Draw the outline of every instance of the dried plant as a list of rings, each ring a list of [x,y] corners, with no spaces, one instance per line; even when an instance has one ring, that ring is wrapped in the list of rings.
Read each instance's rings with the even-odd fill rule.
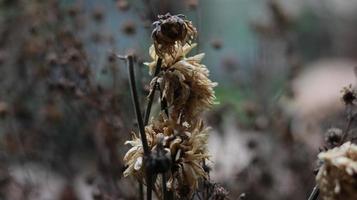
[[[211,107],[214,103],[215,97],[213,88],[218,84],[209,80],[209,72],[205,65],[200,63],[204,56],[203,53],[190,57],[185,56],[197,45],[195,44],[189,45],[187,44],[180,48],[175,44],[175,51],[177,52],[174,57],[168,56],[165,57],[163,63],[162,71],[157,78],[152,81],[152,89],[157,81],[160,83],[160,88],[162,92],[161,99],[167,100],[167,107],[172,108],[171,117],[176,120],[189,121],[195,118],[203,111]],[[154,61],[150,63],[145,63],[149,66],[150,71],[154,71],[154,67],[156,66],[156,62]],[[155,53],[154,48],[151,46],[150,51],[151,57],[154,59],[158,57]]]
[[[357,167],[357,146],[350,141],[346,141],[356,114],[353,110],[355,106],[356,92],[352,85],[347,86],[349,87],[344,87],[341,91],[342,95],[341,99],[344,103],[346,107],[347,122],[344,130],[336,128],[331,128],[327,131],[326,138],[326,146],[324,147],[324,151],[319,154],[318,157],[322,164],[317,171],[316,181],[317,183],[309,197],[308,200],[317,200],[321,192],[321,195],[324,200],[351,200],[357,198],[356,193],[357,181],[356,183]]]
[[[191,21],[185,20],[183,15],[172,15],[168,12],[167,14],[158,16],[158,21],[154,22],[153,24],[155,28],[152,33],[152,37],[154,41],[155,50],[157,55],[161,57],[165,57],[165,55],[174,55],[175,51],[175,45],[178,45],[182,47],[185,43],[190,43],[192,39],[196,38],[197,32],[196,28],[193,25]]]
[[[147,64],[154,77],[151,82],[151,90],[148,97],[149,102],[146,111],[144,122],[140,113],[135,86],[134,76],[132,68],[132,57],[129,57],[129,69],[132,86],[133,98],[140,129],[140,138],[134,132],[132,139],[125,143],[131,145],[131,149],[125,154],[124,161],[127,167],[123,176],[135,176],[139,182],[147,185],[147,199],[151,199],[151,190],[155,191],[159,199],[191,199],[199,189],[200,182],[204,181],[209,182],[209,176],[204,164],[208,158],[207,145],[209,128],[205,126],[200,116],[203,111],[211,107],[214,103],[215,97],[213,89],[217,84],[209,80],[209,72],[205,65],[200,64],[204,54],[200,54],[190,57],[185,57],[195,45],[190,43],[197,33],[191,22],[183,19],[183,15],[173,15],[168,14],[159,16],[159,20],[153,23],[155,27],[153,33],[154,44],[150,49],[150,55],[153,61]],[[153,97],[158,88],[160,92],[161,112],[157,117],[153,117],[148,124]],[[225,189],[224,193],[216,191],[211,198],[218,199],[227,198]]]
[[[356,176],[357,174],[357,145],[350,143],[352,142],[347,142],[339,147],[334,148],[325,152],[321,152],[318,157],[323,163],[319,170],[316,180],[319,186],[322,196],[324,200],[348,200],[357,199],[357,192],[356,194],[357,182]]]

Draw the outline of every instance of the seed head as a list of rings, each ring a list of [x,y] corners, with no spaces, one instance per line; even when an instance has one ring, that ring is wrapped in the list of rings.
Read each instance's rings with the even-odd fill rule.
[[[341,92],[343,93],[342,98],[343,102],[347,105],[352,105],[356,99],[356,93],[352,87],[352,85],[347,86],[349,87],[344,87]]]
[[[333,147],[337,146],[340,142],[342,138],[342,130],[338,128],[331,128],[327,130],[325,136],[325,141],[329,147]]]
[[[164,57],[166,54],[170,55],[174,55],[175,51],[175,44],[182,46],[186,43],[190,43],[192,39],[196,37],[197,33],[196,28],[193,26],[191,21],[185,20],[185,17],[182,15],[172,15],[168,12],[167,14],[158,16],[158,20],[153,23],[154,28],[152,33],[152,37],[154,41],[154,44],[156,52],[160,57]]]

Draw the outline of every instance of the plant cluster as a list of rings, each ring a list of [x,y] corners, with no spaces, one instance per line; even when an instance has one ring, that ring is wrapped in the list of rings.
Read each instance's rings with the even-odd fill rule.
[[[151,89],[148,97],[149,101],[144,120],[145,128],[141,128],[140,137],[133,133],[132,140],[126,141],[132,146],[123,159],[127,167],[123,176],[133,176],[138,179],[140,183],[146,184],[148,189],[147,193],[148,199],[151,199],[150,189],[154,190],[159,199],[191,199],[197,192],[202,182],[209,182],[209,171],[206,163],[209,158],[207,146],[209,127],[204,126],[201,116],[202,112],[212,107],[215,101],[214,88],[217,84],[209,79],[209,71],[205,65],[201,64],[204,53],[190,57],[186,55],[197,45],[191,42],[197,34],[196,28],[181,15],[173,15],[167,14],[158,16],[158,21],[153,23],[154,27],[152,35],[154,42],[149,51],[153,61],[146,63],[154,77],[151,82]],[[159,99],[162,109],[158,115],[149,119],[152,102],[157,89],[160,93]],[[212,199],[224,199],[227,193],[216,190],[208,197]],[[136,91],[133,80],[132,88],[135,108],[140,107],[135,102]],[[139,127],[142,121],[140,110],[137,114]],[[132,57],[128,56],[130,71],[132,72]],[[133,79],[133,72],[129,76]],[[210,187],[223,189],[219,187]]]
[[[357,189],[357,145],[352,142],[353,138],[348,138],[348,135],[351,130],[352,123],[356,116],[355,108],[356,92],[351,84],[349,87],[345,87],[341,90],[342,94],[341,100],[345,103],[347,118],[346,128],[343,130],[336,128],[331,128],[327,131],[326,138],[326,142],[327,144],[323,151],[318,154],[318,158],[321,163],[317,171],[316,180],[317,184],[311,194],[308,200],[314,200],[321,196],[323,200],[352,200],[357,198],[356,187]]]

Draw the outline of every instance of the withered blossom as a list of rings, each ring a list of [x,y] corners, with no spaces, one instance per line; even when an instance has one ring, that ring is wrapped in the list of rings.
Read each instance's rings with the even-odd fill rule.
[[[174,57],[166,56],[163,60],[162,72],[157,79],[153,79],[153,84],[158,80],[162,93],[161,97],[167,101],[169,108],[172,108],[171,116],[175,119],[180,119],[183,121],[190,121],[203,111],[211,107],[215,102],[215,96],[213,88],[218,84],[209,80],[209,71],[205,65],[201,64],[201,61],[205,55],[203,53],[190,57],[185,56],[197,45],[195,44],[190,45],[186,44],[181,48],[177,48],[177,53]],[[151,71],[155,69],[157,56],[153,47],[150,47],[150,54],[154,61],[150,63],[146,63],[149,67]]]
[[[356,99],[356,93],[354,89],[353,90],[352,85],[347,86],[349,87],[344,87],[341,91],[342,95],[342,99],[345,104],[348,105],[352,105]]]
[[[337,128],[331,128],[327,130],[325,136],[325,141],[329,148],[334,147],[335,147],[340,143],[343,136],[343,131],[341,129]]]
[[[149,97],[152,97],[156,89],[160,89],[161,111],[159,117],[153,118],[145,128],[145,134],[147,139],[150,155],[144,153],[141,139],[134,134],[132,140],[125,142],[132,146],[125,156],[124,161],[127,167],[124,173],[124,176],[132,175],[145,184],[148,171],[153,173],[156,178],[153,189],[156,193],[159,199],[163,199],[164,193],[162,184],[179,199],[190,199],[198,189],[199,182],[209,180],[208,171],[205,163],[208,158],[207,146],[208,134],[209,128],[205,127],[199,115],[214,104],[215,99],[214,88],[217,84],[209,79],[209,71],[205,65],[201,64],[204,54],[202,53],[188,58],[187,55],[196,45],[191,43],[197,33],[191,22],[185,19],[180,15],[173,15],[167,14],[159,16],[159,20],[154,23],[155,28],[153,31],[152,36],[154,43],[149,50],[150,55],[153,61],[145,64],[149,66],[150,72],[155,75],[150,85],[150,92]],[[167,175],[168,179],[163,183],[164,175]],[[158,62],[161,63],[159,70],[156,69]],[[148,183],[148,189],[152,185]]]
[[[151,151],[154,153],[161,144],[168,157],[171,161],[170,179],[167,182],[168,189],[175,192],[176,196],[186,197],[191,196],[193,192],[198,186],[198,180],[207,179],[208,177],[202,166],[203,160],[208,158],[207,147],[208,134],[209,128],[205,127],[202,121],[199,121],[195,124],[185,125],[178,124],[172,120],[161,117],[157,120],[152,121],[145,129],[149,145]],[[133,134],[132,140],[125,142],[133,147],[125,154],[124,161],[127,166],[127,168],[124,173],[125,177],[130,175],[134,176],[141,181],[145,182],[143,162],[144,154],[140,138]],[[156,187],[161,188],[161,182],[157,180]]]
[[[173,56],[176,52],[175,44],[181,47],[185,44],[189,43],[195,38],[197,34],[197,30],[193,25],[191,21],[185,19],[184,15],[172,15],[168,12],[167,14],[158,16],[158,20],[153,23],[154,29],[152,32],[152,37],[154,41],[154,44],[157,55],[163,58],[166,54]]]
[[[357,185],[357,145],[350,142],[345,142],[342,146],[334,148],[325,152],[321,152],[318,157],[323,163],[316,178],[318,184],[320,189],[323,200],[353,200],[357,199],[357,195],[356,191]]]

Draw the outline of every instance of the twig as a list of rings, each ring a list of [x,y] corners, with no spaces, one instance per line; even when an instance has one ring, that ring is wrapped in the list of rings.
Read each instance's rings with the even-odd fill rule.
[[[351,117],[349,114],[348,119],[348,121],[346,127],[344,131],[341,139],[339,145],[342,145],[344,141],[345,141],[347,137],[353,121],[354,120],[354,116],[352,115]]]
[[[317,200],[319,196],[319,189],[317,185],[313,188],[313,190],[308,199],[309,200]]]
[[[126,59],[128,63],[129,73],[130,84],[132,96],[134,107],[136,114],[140,134],[143,148],[145,156],[149,158],[150,152],[145,132],[145,129],[141,113],[137,89],[136,86],[134,68],[134,59],[132,55],[124,56],[122,56],[118,55],[118,58],[122,59]]]
[[[145,160],[144,162],[147,164],[149,162],[150,164],[150,151],[148,145],[147,139],[146,137],[144,124],[140,109],[140,106],[136,86],[134,68],[134,60],[132,55],[125,56],[117,55],[118,58],[127,60],[128,63],[130,84],[133,102],[139,127],[140,134],[143,147],[144,150]],[[153,182],[152,177],[150,166],[146,165],[146,172],[147,188],[147,200],[151,200],[152,198],[152,186]]]
[[[148,102],[145,113],[144,121],[145,125],[147,125],[149,120],[151,109],[153,102],[155,94],[156,88],[157,88],[157,84],[155,83],[152,89],[152,91],[150,91],[150,93],[148,97]],[[159,74],[161,70],[162,60],[160,57],[157,61],[157,64],[155,69],[154,76],[155,77]]]

